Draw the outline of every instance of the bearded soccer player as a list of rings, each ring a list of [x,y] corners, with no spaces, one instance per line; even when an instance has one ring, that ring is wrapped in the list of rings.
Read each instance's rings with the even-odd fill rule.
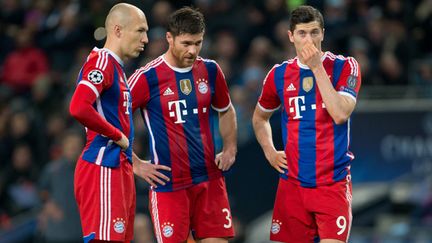
[[[129,79],[133,101],[133,110],[140,109],[150,134],[151,163],[165,165],[172,168],[170,173],[165,173],[171,179],[167,185],[150,188],[150,208],[157,242],[172,243],[186,242],[190,229],[198,242],[227,242],[234,234],[230,209],[223,172],[229,170],[234,162],[237,150],[237,128],[234,108],[231,103],[227,85],[221,69],[215,61],[202,58],[198,56],[202,46],[205,27],[203,14],[191,8],[185,7],[174,12],[169,18],[168,30],[166,36],[169,46],[167,52],[135,72]],[[219,115],[220,132],[223,142],[222,152],[216,155],[213,134],[215,127],[213,117]],[[149,183],[156,184],[151,179]]]
[[[130,242],[133,237],[133,225],[135,213],[135,195],[134,172],[143,177],[150,176],[158,176],[158,169],[168,169],[163,167],[144,164],[138,161],[132,165],[132,152],[133,132],[131,97],[125,74],[123,70],[124,61],[138,56],[148,41],[147,35],[148,27],[144,13],[133,5],[122,3],[114,6],[110,11],[106,19],[107,39],[103,49],[93,49],[82,68],[79,75],[77,86],[71,101],[70,114],[86,127],[87,137],[87,143],[77,163],[74,181],[75,197],[79,208],[84,242]]]
[[[322,51],[321,46],[324,36],[323,17],[319,11],[309,6],[301,6],[292,12],[290,20],[289,40],[294,44],[297,56],[273,67],[267,75],[253,117],[254,131],[268,161],[280,174],[280,178],[274,208],[270,239],[275,241],[299,243],[313,242],[319,238],[322,243],[347,242],[352,221],[351,198],[352,200],[350,165],[355,156],[349,151],[350,135],[350,116],[354,109],[361,82],[360,70],[357,61],[353,58]],[[277,151],[274,146],[269,120],[274,111],[281,107],[281,122],[284,151]]]

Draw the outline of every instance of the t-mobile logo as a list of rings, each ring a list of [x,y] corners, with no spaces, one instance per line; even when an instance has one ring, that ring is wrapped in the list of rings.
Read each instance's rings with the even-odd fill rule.
[[[129,109],[131,106],[131,104],[130,93],[126,91],[124,91],[123,94],[124,102],[123,100],[123,105],[125,108],[125,114],[129,115],[130,113],[129,114]]]
[[[296,96],[294,97],[290,97],[289,100],[289,107],[290,105],[289,111],[290,113],[294,113],[296,115],[292,118],[295,119],[299,119],[304,117],[301,114],[301,112],[306,110],[305,97],[306,96]],[[316,104],[311,104],[309,109],[316,110]],[[323,102],[322,104],[322,108],[325,108],[325,104]]]
[[[181,123],[185,123],[184,116],[188,115],[186,100],[177,100],[175,101],[170,101],[168,102],[169,116],[171,117],[175,117],[177,121],[173,122],[177,124]],[[193,114],[198,114],[198,110],[197,108],[193,108],[192,111]],[[204,107],[202,109],[202,113],[206,113],[207,109],[208,108]]]

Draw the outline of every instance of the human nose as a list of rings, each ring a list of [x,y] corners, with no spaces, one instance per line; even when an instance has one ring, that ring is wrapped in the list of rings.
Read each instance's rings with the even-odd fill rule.
[[[191,45],[188,49],[188,52],[192,55],[196,55],[197,51],[197,47],[195,45]]]
[[[144,33],[141,39],[141,42],[145,44],[149,43],[148,42],[148,38],[147,33]]]
[[[308,35],[307,33],[304,39],[304,42],[307,43],[313,43],[311,34],[308,33]]]

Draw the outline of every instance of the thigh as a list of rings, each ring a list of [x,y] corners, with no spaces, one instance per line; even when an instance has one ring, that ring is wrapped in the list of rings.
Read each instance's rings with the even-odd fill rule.
[[[326,186],[322,188],[319,188],[318,193],[313,197],[318,199],[314,209],[316,221],[318,226],[319,235],[321,239],[333,239],[347,242],[348,240],[352,222],[352,216],[351,201],[352,197],[351,182],[348,180],[344,180],[336,183],[330,186]]]
[[[112,241],[123,241],[132,239],[133,234],[130,230],[134,224],[129,224],[131,215],[131,208],[135,211],[133,199],[135,195],[135,188],[130,188],[133,184],[132,170],[129,174],[125,175],[123,165],[119,168],[110,168],[97,165],[80,160],[77,164],[74,183],[75,195],[79,210],[84,239],[89,239]]]
[[[317,234],[317,228],[313,216],[305,207],[300,186],[288,180],[280,179],[277,191],[272,219],[270,239],[273,241],[289,242],[302,243],[302,242],[309,243],[314,242],[314,239]]]
[[[192,216],[191,227],[195,238],[199,239],[212,238],[230,238],[234,237],[234,228],[233,228],[231,212],[227,194],[225,181],[224,177],[220,177],[220,178],[201,183],[190,188],[189,191],[189,197],[191,201],[191,208]]]
[[[186,241],[188,236],[190,227],[189,210],[189,200],[187,197],[186,189],[170,192],[157,192],[150,190],[149,195],[150,200],[149,205],[153,223],[155,235],[157,242],[170,243],[177,243]]]

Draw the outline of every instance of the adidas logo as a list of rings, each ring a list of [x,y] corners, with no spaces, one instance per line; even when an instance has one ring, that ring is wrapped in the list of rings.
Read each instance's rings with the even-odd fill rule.
[[[164,91],[163,96],[173,95],[174,93],[169,87]]]
[[[285,90],[290,91],[295,91],[296,89],[292,83],[287,87],[287,89]]]

